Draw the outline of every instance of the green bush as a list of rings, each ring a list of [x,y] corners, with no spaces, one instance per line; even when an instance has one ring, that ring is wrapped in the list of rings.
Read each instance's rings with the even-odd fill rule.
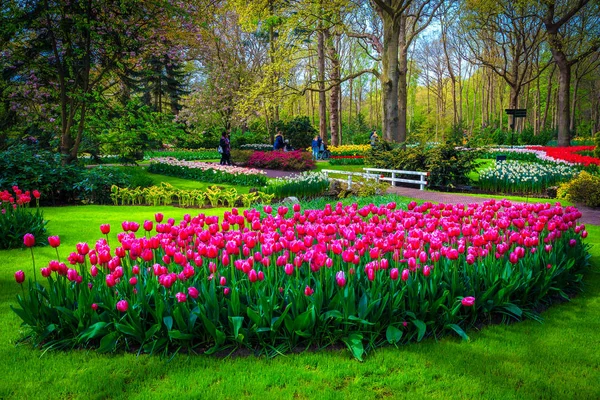
[[[590,207],[600,207],[600,177],[592,175],[585,171],[581,171],[579,175],[569,182],[562,184],[559,188],[557,194],[559,198],[561,198],[576,202],[581,202]]]
[[[149,159],[159,157],[170,157],[175,158],[181,160],[193,161],[198,160],[203,160],[220,159],[221,155],[217,152],[217,148],[215,145],[214,149],[206,149],[184,150],[166,150],[162,151],[156,150],[148,151],[144,152],[144,159]]]
[[[600,132],[597,132],[594,137],[595,146],[594,155],[595,157],[600,158]]]
[[[247,165],[248,161],[254,152],[254,150],[231,150],[231,159],[234,164],[239,166],[243,166]]]
[[[458,148],[450,144],[445,144],[429,148],[425,146],[409,147],[404,148],[400,147],[389,150],[384,150],[388,145],[378,147],[368,153],[365,160],[366,164],[379,168],[414,171],[422,171],[431,172],[428,179],[429,185],[448,187],[469,183],[468,173],[477,167],[476,159],[480,156],[478,151],[462,148]]]
[[[61,155],[29,145],[17,144],[0,153],[0,187],[8,187],[17,186],[27,188],[35,188],[44,194],[46,199],[53,202],[65,202],[72,201],[74,197],[74,185],[81,180],[84,170],[81,166],[73,165],[63,165]]]
[[[281,121],[274,127],[281,130],[286,140],[289,140],[289,144],[296,149],[305,149],[311,146],[312,140],[318,133],[316,129],[312,125],[309,118],[306,116],[300,116],[302,117],[297,117],[286,123]]]
[[[106,167],[101,166],[91,169],[82,174],[82,179],[73,186],[80,201],[85,203],[100,204],[111,204],[110,190],[113,185],[130,188],[151,186],[153,182],[143,171],[137,168],[128,168]]]

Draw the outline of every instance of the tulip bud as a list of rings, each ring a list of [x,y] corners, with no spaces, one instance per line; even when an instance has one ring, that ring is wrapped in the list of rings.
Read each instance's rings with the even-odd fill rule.
[[[24,271],[20,270],[19,270],[14,273],[15,279],[18,284],[22,284],[23,283],[25,279],[25,275]]]
[[[125,312],[127,311],[129,306],[127,300],[120,300],[116,305],[117,310],[121,312]]]

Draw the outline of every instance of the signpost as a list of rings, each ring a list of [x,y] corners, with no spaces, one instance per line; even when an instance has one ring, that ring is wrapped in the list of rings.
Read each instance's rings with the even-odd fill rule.
[[[511,145],[514,145],[514,133],[516,126],[516,119],[519,118],[525,118],[527,115],[527,110],[525,109],[505,109],[506,114],[508,115],[512,115],[512,121],[510,126],[512,131]]]

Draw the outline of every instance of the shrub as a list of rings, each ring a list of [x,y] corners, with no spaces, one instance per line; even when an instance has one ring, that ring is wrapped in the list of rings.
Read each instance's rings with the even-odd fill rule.
[[[600,132],[597,132],[594,137],[594,145],[595,143],[594,155],[596,158],[600,158]]]
[[[43,215],[39,208],[39,203],[40,193],[35,189],[31,194],[29,191],[23,192],[16,186],[13,187],[14,197],[8,190],[0,191],[0,249],[4,249],[19,248],[24,246],[23,238],[25,234],[32,234],[35,238],[37,244],[42,244],[47,240],[46,227],[47,221],[44,220]],[[35,198],[36,202],[36,209],[33,213],[29,206],[32,194]]]
[[[254,150],[231,150],[231,159],[234,164],[240,166],[246,166],[248,163],[248,161],[251,157],[254,152]]]
[[[569,182],[565,183],[560,186],[557,194],[559,198],[563,198],[571,201],[584,203],[586,205],[592,207],[600,207],[600,177],[592,175],[585,171],[581,171],[578,176]]]
[[[289,144],[296,149],[302,149],[310,147],[314,136],[318,134],[317,130],[312,125],[309,118],[306,116],[299,116],[286,123],[280,122],[274,129],[280,129],[284,135],[285,139],[289,140]]]
[[[300,151],[294,151],[290,152],[278,151],[263,152],[255,151],[247,161],[246,166],[254,168],[261,168],[291,171],[306,171],[315,168],[315,163],[311,153]]]
[[[273,146],[272,144],[264,143],[260,143],[258,144],[244,144],[240,146],[240,149],[243,150],[264,151],[269,151],[273,150]]]
[[[383,146],[375,149],[368,153],[365,160],[366,164],[379,168],[401,170],[431,172],[428,179],[429,185],[450,187],[470,182],[467,174],[477,166],[476,160],[479,156],[479,152],[469,149],[455,147],[449,143],[428,148],[424,146],[408,147],[404,148],[400,147],[387,151]]]
[[[73,200],[77,195],[74,191],[74,185],[81,180],[85,168],[75,165],[63,165],[61,155],[29,145],[21,144],[15,145],[0,153],[0,187],[9,187],[16,186],[28,188],[35,188],[46,195],[44,196],[53,202],[65,202]]]
[[[202,349],[209,353],[240,346],[271,357],[302,347],[345,343],[357,359],[386,342],[395,345],[454,332],[468,340],[465,330],[484,321],[539,318],[535,311],[551,303],[557,295],[566,298],[582,289],[582,276],[589,264],[585,228],[575,223],[582,215],[577,209],[546,204],[516,204],[491,200],[482,205],[460,206],[409,203],[408,209],[397,209],[397,204],[357,206],[327,205],[321,210],[303,210],[299,203],[290,208],[264,206],[265,216],[253,209],[240,213],[235,209],[225,212],[222,222],[217,216],[187,215],[181,223],[163,223],[159,214],[155,226],[146,225],[138,234],[139,223],[123,222],[122,246],[114,250],[102,239],[88,252],[88,244],[79,244],[71,268],[55,260],[41,270],[46,281],[30,284],[12,308],[23,323],[24,338],[45,349],[96,348],[101,352],[113,352],[121,349],[141,353],[169,354],[183,349],[188,354]],[[18,270],[17,283],[23,283],[24,273]],[[534,222],[527,224],[524,213]]]

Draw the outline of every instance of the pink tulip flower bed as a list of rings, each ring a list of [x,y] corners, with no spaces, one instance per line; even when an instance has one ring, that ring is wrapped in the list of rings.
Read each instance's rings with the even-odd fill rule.
[[[66,262],[52,261],[33,276],[14,310],[23,321],[27,340],[44,348],[92,347],[104,352],[119,350],[162,354],[181,351],[210,353],[245,346],[258,354],[275,355],[298,348],[345,343],[358,360],[371,349],[386,343],[395,345],[450,333],[467,338],[466,330],[476,324],[503,319],[539,318],[537,311],[559,298],[568,298],[581,288],[582,274],[588,264],[585,226],[576,223],[581,214],[576,208],[545,204],[523,204],[491,200],[483,205],[408,204],[408,209],[399,209],[395,203],[378,206],[327,206],[321,210],[265,206],[263,210],[227,211],[222,219],[202,214],[164,223],[162,213],[143,223],[124,222],[115,247],[102,238],[93,245],[79,243]],[[27,275],[21,270],[14,274],[18,284],[23,284]],[[58,249],[61,239],[51,236],[50,245]],[[102,224],[101,233],[108,234],[112,227]]]

